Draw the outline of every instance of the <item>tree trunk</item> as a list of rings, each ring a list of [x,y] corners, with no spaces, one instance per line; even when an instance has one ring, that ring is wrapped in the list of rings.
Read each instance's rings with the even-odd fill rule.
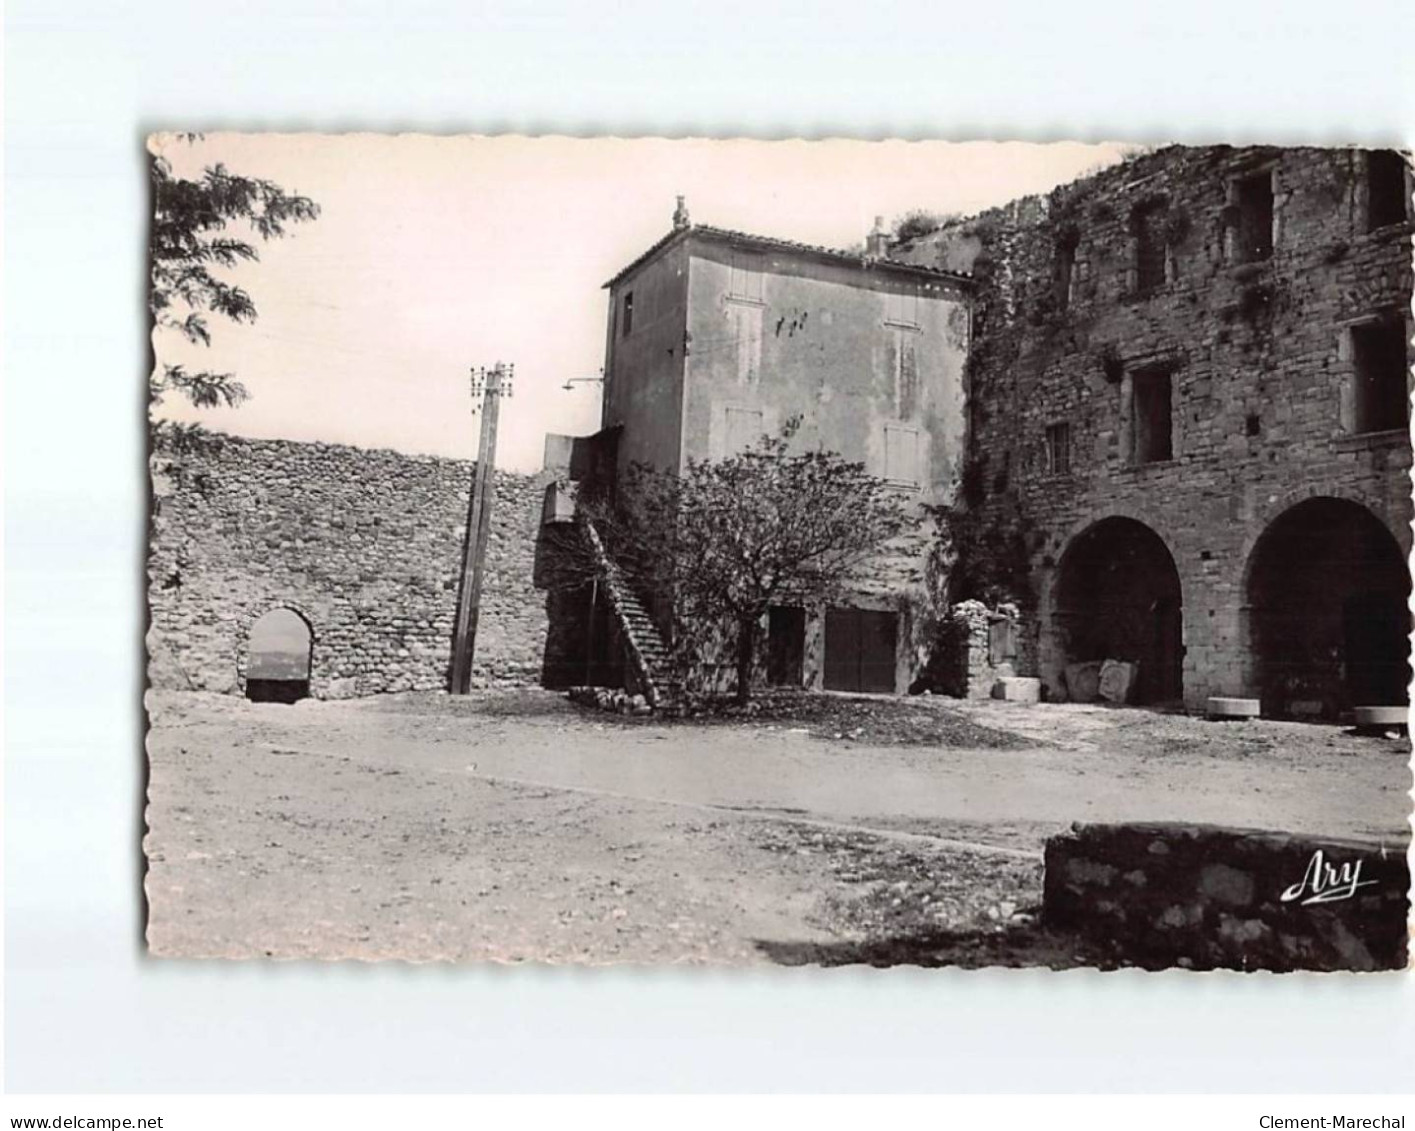
[[[750,701],[751,677],[754,656],[757,627],[756,619],[752,617],[745,617],[739,620],[736,658],[737,678],[736,701],[738,705],[745,705]]]

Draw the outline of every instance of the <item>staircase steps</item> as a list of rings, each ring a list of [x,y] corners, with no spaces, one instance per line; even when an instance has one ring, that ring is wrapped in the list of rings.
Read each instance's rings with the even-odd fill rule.
[[[592,522],[582,519],[585,536],[602,571],[602,588],[627,642],[627,651],[648,703],[656,709],[670,704],[672,681],[669,653],[656,624],[639,598],[633,591],[619,566],[612,560]]]

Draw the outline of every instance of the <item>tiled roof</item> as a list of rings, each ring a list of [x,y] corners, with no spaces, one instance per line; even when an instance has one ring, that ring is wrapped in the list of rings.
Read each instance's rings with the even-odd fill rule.
[[[617,273],[604,284],[605,289],[611,287],[678,240],[692,236],[698,236],[723,242],[746,243],[757,247],[787,251],[860,267],[877,268],[882,267],[969,284],[974,280],[971,274],[927,266],[889,258],[867,257],[860,253],[699,224],[671,231]]]

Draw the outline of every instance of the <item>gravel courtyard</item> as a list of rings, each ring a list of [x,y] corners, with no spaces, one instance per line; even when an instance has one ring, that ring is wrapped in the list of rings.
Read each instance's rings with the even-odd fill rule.
[[[549,692],[484,693],[460,701],[427,694],[282,706],[198,693],[149,693],[148,942],[156,955],[606,963],[868,962],[1106,964],[1036,926],[1044,838],[1076,821],[1187,820],[1318,833],[1409,837],[1410,776],[1406,741],[1355,736],[1335,727],[1263,722],[1228,724],[1108,707],[802,697],[794,714],[669,722],[593,714]]]

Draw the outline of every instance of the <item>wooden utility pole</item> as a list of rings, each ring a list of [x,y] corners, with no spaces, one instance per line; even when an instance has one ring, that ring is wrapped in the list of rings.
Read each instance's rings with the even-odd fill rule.
[[[463,696],[469,692],[494,492],[496,442],[500,400],[503,395],[510,395],[510,383],[514,368],[498,362],[491,371],[474,371],[472,382],[473,398],[483,391],[480,439],[470,504],[454,639],[450,693]]]

